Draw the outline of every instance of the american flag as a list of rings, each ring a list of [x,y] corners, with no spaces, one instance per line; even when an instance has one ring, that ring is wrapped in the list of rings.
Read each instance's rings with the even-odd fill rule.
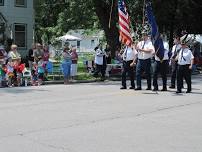
[[[127,12],[125,4],[123,0],[118,0],[118,6],[119,22],[119,34],[120,34],[119,38],[122,43],[128,46],[130,46],[132,42],[132,39],[129,24],[130,26],[130,21],[129,16]]]

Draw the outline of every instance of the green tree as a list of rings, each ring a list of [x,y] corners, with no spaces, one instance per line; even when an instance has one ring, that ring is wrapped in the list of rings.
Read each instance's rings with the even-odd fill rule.
[[[118,5],[117,0],[51,0],[35,0],[36,20],[36,29],[38,37],[41,38],[42,35],[46,34],[49,40],[55,36],[61,35],[72,29],[103,29],[105,33],[107,43],[110,45],[113,56],[116,49],[119,45],[118,20]],[[169,36],[170,40],[170,44],[172,44],[172,39],[173,33],[177,31],[186,30],[190,33],[202,33],[202,22],[201,18],[202,10],[202,2],[197,0],[157,0],[153,0],[152,3],[154,14],[156,18],[160,33],[165,33]],[[143,6],[144,0],[125,0],[126,5],[130,16],[133,30],[136,31],[138,26],[140,26],[143,22],[144,15],[143,10]],[[110,26],[109,28],[110,12],[111,16]],[[111,11],[111,6],[113,6],[112,9],[112,14]]]

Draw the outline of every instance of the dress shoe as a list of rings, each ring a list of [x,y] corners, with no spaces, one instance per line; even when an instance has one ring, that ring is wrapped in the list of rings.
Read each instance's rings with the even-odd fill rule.
[[[131,86],[129,89],[134,89],[136,88]]]
[[[136,90],[143,90],[139,87],[137,88],[134,89]]]
[[[146,87],[146,90],[150,90],[152,89],[148,87],[147,89]]]
[[[175,89],[175,86],[171,86],[168,88],[172,89]]]
[[[151,91],[158,91],[158,88],[155,88]]]
[[[123,86],[119,89],[127,89],[127,88]]]
[[[180,90],[176,91],[177,95],[179,93],[182,93],[182,91],[178,91]]]
[[[163,88],[163,89],[160,90],[162,91],[167,91],[167,88]]]
[[[191,90],[187,90],[186,93],[191,93]]]

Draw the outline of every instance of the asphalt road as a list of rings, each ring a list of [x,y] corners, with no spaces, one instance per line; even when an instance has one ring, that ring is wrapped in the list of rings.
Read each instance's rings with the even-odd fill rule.
[[[175,94],[175,90],[170,90],[167,92],[155,92],[143,90],[142,91],[126,90],[119,90],[120,82],[105,82],[84,84],[62,85],[52,85],[36,87],[8,88],[0,89],[0,152],[202,152],[202,76],[198,75],[193,77],[193,93],[189,94],[184,93],[179,95]]]

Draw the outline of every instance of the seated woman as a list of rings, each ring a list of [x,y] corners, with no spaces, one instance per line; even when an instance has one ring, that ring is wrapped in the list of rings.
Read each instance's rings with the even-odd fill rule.
[[[21,60],[21,56],[18,52],[17,49],[17,45],[13,44],[12,46],[11,44],[11,49],[8,54],[8,59],[9,57],[11,61],[13,66],[14,70],[13,72],[15,77],[14,80],[15,78],[14,82],[15,80],[15,85],[19,86],[20,85],[21,75],[18,71],[18,69],[17,71],[19,64],[20,66]]]

